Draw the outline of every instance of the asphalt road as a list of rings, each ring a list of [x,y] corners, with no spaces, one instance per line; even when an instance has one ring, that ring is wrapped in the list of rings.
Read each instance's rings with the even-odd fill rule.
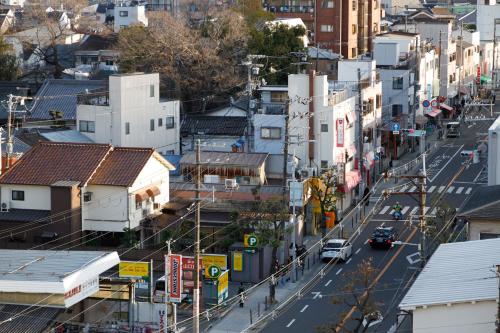
[[[399,230],[400,240],[415,244],[420,242],[420,232],[403,221],[393,221],[391,214],[392,206],[398,201],[402,205],[404,214],[418,214],[418,196],[400,195],[392,196],[383,203],[376,214],[353,244],[353,255],[346,263],[334,265],[330,271],[317,282],[311,293],[297,300],[263,328],[262,332],[315,332],[320,328],[339,322],[351,308],[343,303],[343,299],[350,298],[342,289],[351,281],[348,274],[355,271],[363,259],[371,258],[379,278],[374,289],[373,298],[378,304],[383,317],[382,321],[370,327],[367,332],[388,332],[395,325],[398,305],[418,273],[421,265],[417,245],[397,245],[388,250],[374,250],[366,243],[374,228],[382,224],[395,226]],[[435,214],[432,204],[436,196],[443,193],[443,201],[451,207],[459,209],[476,188],[486,182],[486,156],[477,164],[470,164],[453,182],[452,179],[462,167],[467,158],[460,155],[463,150],[472,150],[482,136],[477,134],[485,133],[493,121],[476,121],[462,125],[462,136],[458,138],[449,138],[441,148],[427,158],[427,215]],[[489,116],[485,109],[471,112],[473,117]],[[409,185],[405,191],[416,192],[414,186]],[[338,304],[333,304],[332,299],[341,300]],[[347,328],[355,323],[347,321]],[[354,316],[359,315],[354,310]]]

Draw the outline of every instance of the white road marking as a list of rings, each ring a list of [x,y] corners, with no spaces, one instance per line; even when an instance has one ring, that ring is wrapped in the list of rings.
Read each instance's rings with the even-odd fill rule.
[[[346,263],[346,264],[350,264],[348,263],[353,259],[351,258],[350,257]]]
[[[430,182],[434,182],[434,181],[437,177],[447,166],[461,150],[463,146],[462,144],[455,153],[455,154],[450,157],[447,162],[430,180]]]
[[[390,207],[391,206],[385,206],[380,212],[379,214],[385,214]]]
[[[363,243],[366,245],[368,243],[369,239],[368,239]]]
[[[411,254],[407,256],[406,257],[407,261],[412,265],[420,261],[420,252],[416,252],[416,253]],[[417,256],[419,256],[415,259],[412,258],[415,257]]]
[[[393,209],[388,213],[391,215],[393,215],[395,211]]]
[[[424,214],[427,214],[427,210],[428,211],[430,207],[425,207],[424,210]]]
[[[405,214],[410,208],[410,206],[405,206],[401,211],[402,214]]]
[[[292,319],[286,326],[288,329],[295,321],[295,319]]]
[[[308,307],[308,305],[305,305],[300,311],[302,314]]]
[[[418,210],[418,206],[416,207],[414,207],[410,213],[410,215],[414,215],[417,211]]]
[[[447,191],[447,193],[452,193],[455,188],[454,186],[450,186]]]
[[[456,192],[456,194],[461,194],[461,193],[464,189],[464,187],[459,187]]]
[[[471,193],[472,189],[472,187],[470,187],[466,190],[465,194],[467,195]]]
[[[438,193],[442,193],[444,191],[445,187],[446,186],[440,186],[438,190]]]
[[[483,167],[474,179],[473,182],[475,183],[481,175],[483,171],[485,168],[486,167]]]
[[[358,248],[360,249],[356,250],[355,254],[358,254],[361,250],[361,248]]]
[[[313,300],[319,297],[320,298],[322,298],[321,292],[312,292],[310,293],[314,294]]]
[[[329,287],[327,286],[333,281],[331,280],[327,281],[327,283],[325,285],[325,287]],[[301,312],[302,312],[302,311],[301,310]]]
[[[436,186],[431,186],[428,191],[428,193],[431,193],[435,190]]]
[[[336,275],[339,275],[343,269],[341,267],[336,273]]]
[[[414,192],[416,190],[416,186],[412,186],[408,191],[409,192]]]
[[[437,207],[433,208],[433,209],[430,214],[431,215],[435,215],[437,211]]]

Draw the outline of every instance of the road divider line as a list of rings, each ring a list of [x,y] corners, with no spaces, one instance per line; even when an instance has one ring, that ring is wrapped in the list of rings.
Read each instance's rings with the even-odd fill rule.
[[[434,181],[437,177],[447,166],[461,150],[463,147],[463,145],[461,145],[457,151],[456,151],[454,155],[452,155],[444,166],[434,175],[432,179],[430,179],[430,182],[434,182]]]
[[[346,264],[350,264],[349,263],[352,259],[353,258],[349,258],[346,263]]]
[[[417,211],[419,207],[417,206],[418,207],[414,207],[410,213],[410,215],[414,215]]]
[[[360,248],[356,250],[355,254],[358,254],[361,250],[361,248]]]
[[[327,280],[327,284],[326,282],[325,287],[329,287],[328,286],[332,281],[333,280],[329,280],[328,282]]]
[[[336,273],[336,275],[339,275],[343,269],[341,267]]]
[[[465,193],[467,195],[471,193],[472,189],[472,187],[469,187]]]
[[[410,206],[405,206],[401,211],[402,214],[405,214],[410,208]]]
[[[288,329],[295,321],[295,319],[292,319],[286,326]]]
[[[300,311],[302,314],[308,307],[308,305],[305,305]]]
[[[363,243],[366,245],[368,243],[369,239],[365,239],[367,240]]]

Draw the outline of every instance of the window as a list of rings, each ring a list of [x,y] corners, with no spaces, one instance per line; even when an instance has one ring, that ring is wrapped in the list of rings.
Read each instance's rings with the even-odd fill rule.
[[[322,3],[322,8],[334,8],[334,1],[332,0],[323,0]]]
[[[165,124],[167,129],[174,128],[175,124],[174,121],[174,117],[172,116],[167,116],[166,119],[166,124]]]
[[[107,66],[113,66],[114,65],[114,61],[112,60],[106,60],[105,63]]]
[[[261,138],[264,139],[280,139],[281,137],[281,128],[275,127],[262,127],[261,130]]]
[[[352,26],[351,31],[352,29],[352,34],[356,34],[357,30],[357,26],[354,24],[352,24]]]
[[[127,122],[125,124],[125,135],[129,135],[130,133],[130,124],[131,123]]]
[[[321,124],[321,132],[328,132],[328,124]]]
[[[80,120],[79,123],[80,132],[85,132],[94,133],[95,131],[95,122],[93,121],[88,121]]]
[[[136,210],[142,209],[142,202],[137,200],[136,198]]]
[[[12,190],[12,200],[20,201],[24,201],[25,199],[25,195],[24,191],[14,190]]]
[[[403,89],[403,77],[393,77],[393,89],[397,89],[398,90]]]
[[[85,192],[84,195],[84,202],[90,202],[92,199],[92,192]]]
[[[175,154],[175,150],[167,150],[166,152],[165,150],[165,155],[174,155]]]
[[[323,169],[327,169],[328,167],[328,161],[326,160],[321,160],[320,165],[321,168]]]
[[[155,86],[154,85],[150,85],[150,97],[154,97],[155,90]]]
[[[376,94],[376,106],[374,107],[378,108],[381,108],[382,106],[382,97],[379,93],[377,96]]]
[[[373,25],[373,32],[376,32],[374,33],[378,32],[378,25],[379,24],[375,23]]]
[[[374,9],[377,9],[378,7],[378,0],[374,0]]]
[[[156,120],[152,119],[150,121],[150,131],[154,131],[155,127],[155,121]]]
[[[352,9],[354,12],[357,8],[357,4],[356,0],[353,0],[352,3]]]
[[[352,58],[357,57],[357,48],[352,48],[351,51],[351,56],[354,57]]]
[[[162,127],[163,125],[163,118],[158,118],[158,128]]]
[[[401,104],[393,104],[392,107],[392,117],[397,117],[402,114],[402,111],[403,109]]]
[[[120,17],[128,17],[128,11],[120,11],[119,14]]]
[[[333,32],[333,25],[321,25],[320,30],[321,28],[321,32]]]
[[[271,102],[274,103],[282,103],[286,102],[288,92],[271,92]]]

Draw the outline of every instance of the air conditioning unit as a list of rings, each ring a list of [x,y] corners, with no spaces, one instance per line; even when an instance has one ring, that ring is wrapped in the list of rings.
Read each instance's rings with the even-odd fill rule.
[[[0,211],[3,212],[8,212],[10,208],[10,202],[6,201],[8,202],[2,202],[1,204]]]
[[[238,188],[238,184],[236,180],[237,179],[225,179],[225,188],[228,189],[234,189]]]
[[[304,168],[300,170],[300,175],[301,173],[302,178],[310,178],[316,176],[316,169],[312,168]]]

